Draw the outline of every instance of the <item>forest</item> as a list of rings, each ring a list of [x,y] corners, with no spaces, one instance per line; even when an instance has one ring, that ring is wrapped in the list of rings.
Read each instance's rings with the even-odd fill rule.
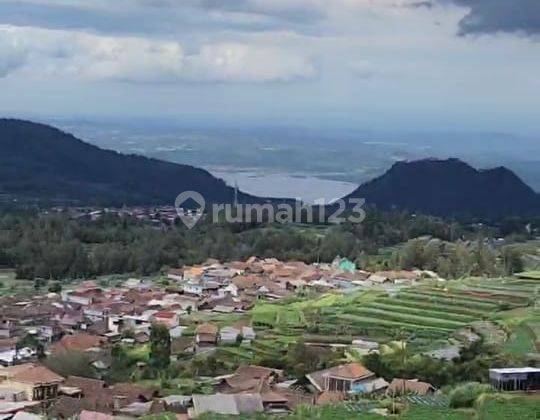
[[[362,224],[321,225],[264,223],[234,224],[203,222],[190,231],[179,223],[169,226],[156,227],[132,218],[107,215],[97,221],[73,220],[64,212],[6,211],[0,212],[0,267],[15,268],[19,279],[69,279],[84,278],[108,274],[133,273],[149,275],[167,268],[204,262],[208,257],[224,261],[246,259],[252,255],[277,258],[283,260],[301,260],[308,263],[332,261],[338,255],[348,258],[367,270],[410,268],[437,270],[443,277],[454,278],[469,275],[502,275],[522,270],[522,265],[519,253],[511,244],[529,239],[532,235],[525,222],[511,220],[492,227],[479,224],[465,225],[433,217],[411,215],[406,213],[369,211],[366,220]],[[496,238],[505,238],[502,245],[497,244]]]

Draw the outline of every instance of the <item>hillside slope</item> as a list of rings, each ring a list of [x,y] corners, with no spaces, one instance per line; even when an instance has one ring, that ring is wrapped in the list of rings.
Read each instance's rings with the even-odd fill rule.
[[[362,185],[346,197],[365,197],[367,205],[374,205],[381,209],[395,209],[441,216],[496,218],[515,216],[540,216],[540,196],[511,171],[503,167],[486,170],[478,170],[457,159],[438,160],[428,159],[419,161],[395,163],[384,175]]]
[[[176,196],[185,190],[193,190],[202,194],[208,202],[228,203],[234,200],[234,189],[226,185],[224,181],[216,178],[205,170],[185,165],[176,164],[134,155],[126,155],[93,146],[50,126],[26,121],[0,118],[0,195],[6,200],[16,199],[20,201],[102,205],[173,204]],[[239,202],[253,202],[261,199],[240,193]]]

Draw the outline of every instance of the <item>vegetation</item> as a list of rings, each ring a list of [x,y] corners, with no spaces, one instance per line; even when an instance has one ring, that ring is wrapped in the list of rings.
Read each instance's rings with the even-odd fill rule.
[[[70,375],[91,378],[95,378],[95,372],[92,367],[90,358],[84,353],[73,351],[67,351],[51,355],[44,360],[44,364],[53,371],[66,378]]]
[[[263,257],[274,257],[284,260],[296,259],[308,262],[332,261],[339,253],[369,270],[405,268],[436,269],[448,278],[476,275],[503,275],[521,269],[518,251],[508,251],[504,248],[497,249],[485,244],[483,238],[495,235],[494,231],[444,222],[440,219],[422,216],[412,217],[403,213],[382,213],[370,211],[362,224],[325,225],[233,224],[213,224],[206,221],[187,231],[182,225],[172,226],[164,232],[135,219],[106,216],[97,221],[72,220],[64,213],[46,215],[21,211],[13,212],[0,212],[0,266],[15,267],[18,279],[51,279],[62,280],[124,273],[153,274],[168,266],[173,267],[202,262],[208,258],[224,260],[245,259],[252,255]],[[435,241],[415,239],[423,235],[441,238]],[[382,251],[391,246],[396,246],[389,254]],[[509,253],[515,256],[502,258]]]
[[[152,367],[156,369],[163,369],[170,365],[171,345],[171,339],[168,328],[163,324],[154,323],[151,328],[150,337],[150,353],[149,360]]]
[[[492,389],[490,385],[471,382],[459,386],[452,390],[450,394],[450,399],[449,404],[451,408],[468,408],[472,407],[480,395],[492,392]]]

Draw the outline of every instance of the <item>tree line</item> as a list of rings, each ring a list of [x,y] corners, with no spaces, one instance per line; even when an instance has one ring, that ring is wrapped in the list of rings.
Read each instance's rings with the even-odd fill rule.
[[[0,266],[15,268],[19,279],[66,279],[85,278],[109,274],[134,273],[145,275],[156,273],[164,268],[200,263],[209,258],[223,260],[243,260],[252,255],[277,258],[283,260],[301,260],[308,263],[332,261],[336,255],[347,257],[366,269],[411,268],[423,268],[441,271],[447,278],[470,274],[490,274],[520,270],[518,254],[484,244],[485,240],[501,234],[501,228],[477,227],[426,216],[413,216],[406,213],[388,213],[369,211],[364,222],[360,224],[323,225],[253,223],[215,224],[204,221],[191,230],[178,223],[162,228],[133,218],[107,215],[96,221],[70,219],[66,213],[0,212]],[[520,223],[508,234],[526,238]],[[382,256],[380,251],[406,242],[390,255]],[[413,239],[424,236],[436,238],[441,242],[437,244]]]

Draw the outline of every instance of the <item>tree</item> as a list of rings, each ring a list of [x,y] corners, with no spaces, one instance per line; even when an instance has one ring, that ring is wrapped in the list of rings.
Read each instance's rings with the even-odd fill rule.
[[[62,289],[62,285],[58,282],[54,282],[56,283],[53,283],[49,286],[48,291],[52,293],[60,293]]]
[[[163,369],[168,367],[170,363],[171,347],[171,340],[168,328],[162,324],[156,323],[151,326],[150,341],[150,365],[157,369]]]
[[[84,353],[73,351],[69,351],[49,356],[44,362],[47,367],[53,371],[64,377],[72,376],[79,376],[89,378],[94,378],[95,376],[94,371],[92,367],[90,358]]]
[[[506,274],[510,275],[524,271],[524,264],[520,252],[513,248],[509,247],[504,247],[501,254],[504,267]]]

